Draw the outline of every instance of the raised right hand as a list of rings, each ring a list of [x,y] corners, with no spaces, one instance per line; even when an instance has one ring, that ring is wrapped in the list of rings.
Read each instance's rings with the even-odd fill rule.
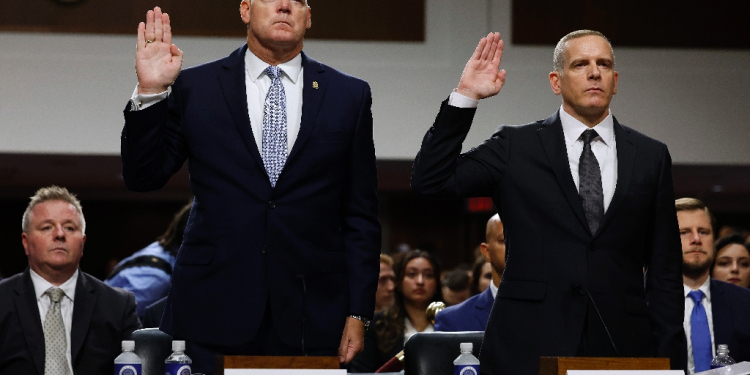
[[[138,94],[155,94],[163,92],[174,82],[179,74],[183,58],[183,52],[171,42],[172,37],[169,17],[167,13],[163,13],[158,6],[147,12],[147,20],[145,24],[141,22],[138,27],[136,61],[136,73],[138,80]]]
[[[465,67],[456,91],[461,94],[473,99],[478,100],[493,96],[499,93],[505,82],[505,70],[498,70],[500,64],[504,46],[504,42],[500,38],[500,33],[491,33],[486,37],[482,38]]]

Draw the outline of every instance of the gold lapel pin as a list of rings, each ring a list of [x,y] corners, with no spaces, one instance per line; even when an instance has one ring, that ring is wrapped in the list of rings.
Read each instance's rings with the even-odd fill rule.
[[[319,85],[317,81],[313,81],[312,84],[312,88],[314,89],[318,89],[319,87]]]

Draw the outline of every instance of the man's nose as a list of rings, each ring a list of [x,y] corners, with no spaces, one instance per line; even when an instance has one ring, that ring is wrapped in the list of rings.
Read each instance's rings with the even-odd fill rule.
[[[291,0],[278,0],[278,11],[283,12],[289,12],[291,8]]]
[[[588,65],[588,75],[589,79],[599,79],[601,76],[601,72],[599,67],[597,63],[593,63]]]
[[[691,234],[691,244],[701,244],[701,238],[700,234],[696,231],[692,231]]]
[[[65,232],[63,227],[61,226],[63,225],[59,225],[55,227],[54,235],[56,240],[64,240],[65,238]]]

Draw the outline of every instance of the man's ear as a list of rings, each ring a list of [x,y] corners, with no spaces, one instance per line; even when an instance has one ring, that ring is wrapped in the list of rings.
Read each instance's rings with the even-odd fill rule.
[[[486,262],[490,262],[490,255],[489,253],[488,244],[483,242],[483,243],[480,244],[480,249],[481,253],[486,261]]]
[[[28,242],[27,233],[23,232],[22,233],[22,243],[25,250],[25,254],[28,256],[29,255],[28,246]]]
[[[559,95],[561,94],[560,81],[561,77],[559,72],[555,71],[553,71],[549,73],[549,77],[550,85],[552,90],[555,95]]]
[[[614,73],[614,88],[613,95],[617,93],[617,87],[619,76],[618,72],[616,70]]]
[[[306,28],[309,29],[311,28],[311,7],[308,6],[307,19]]]
[[[249,24],[250,20],[250,0],[242,0],[242,1],[240,5],[240,13],[242,21],[246,24]]]

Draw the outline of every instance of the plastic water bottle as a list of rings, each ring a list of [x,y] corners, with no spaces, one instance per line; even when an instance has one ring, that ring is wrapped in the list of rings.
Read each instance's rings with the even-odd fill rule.
[[[142,362],[139,356],[134,353],[135,342],[130,340],[124,340],[122,343],[122,353],[114,361],[114,375],[142,375]]]
[[[473,347],[473,343],[461,343],[460,348],[461,354],[454,361],[454,375],[479,375],[479,371],[480,363],[478,359],[472,354]]]
[[[191,375],[191,368],[192,360],[184,353],[185,349],[185,341],[180,341],[176,340],[172,342],[172,348],[173,352],[165,361],[165,375]]]
[[[729,352],[728,345],[724,344],[718,345],[717,354],[713,359],[711,363],[711,369],[719,368],[731,365],[736,363],[734,359],[729,356]]]

